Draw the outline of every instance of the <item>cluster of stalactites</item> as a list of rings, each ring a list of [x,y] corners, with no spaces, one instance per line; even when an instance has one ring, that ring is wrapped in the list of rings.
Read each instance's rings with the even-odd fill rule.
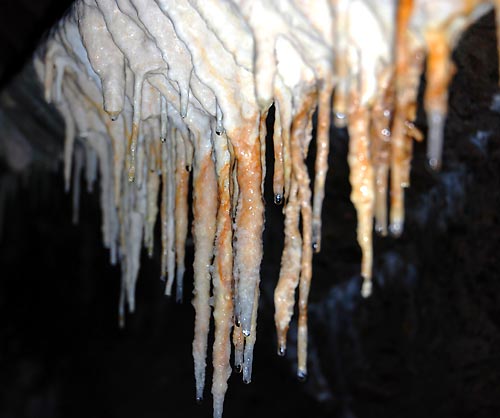
[[[188,189],[192,180],[195,332],[193,351],[197,398],[203,398],[208,335],[212,315],[214,320],[213,379],[214,415],[220,418],[229,375],[231,351],[245,382],[251,381],[253,348],[255,343],[264,214],[262,187],[265,174],[266,118],[273,103],[274,203],[283,204],[285,238],[280,275],[275,294],[275,316],[279,354],[285,355],[287,331],[294,311],[295,294],[298,287],[298,376],[307,376],[307,302],[312,272],[312,252],[320,250],[321,213],[329,147],[330,116],[333,110],[335,125],[347,126],[350,136],[349,154],[351,197],[358,214],[358,241],[362,251],[363,297],[371,294],[372,228],[383,235],[401,233],[404,220],[403,188],[408,187],[413,138],[420,140],[421,134],[413,125],[419,79],[427,56],[427,87],[424,104],[429,116],[429,164],[439,168],[448,88],[451,71],[450,53],[463,29],[492,7],[489,1],[423,0],[319,0],[314,2],[253,0],[80,0],[51,34],[34,64],[45,86],[46,100],[56,104],[66,123],[64,176],[68,190],[72,176],[76,219],[82,168],[91,187],[99,171],[103,224],[103,241],[110,250],[112,263],[121,262],[120,321],[123,325],[126,305],[133,312],[135,287],[143,245],[152,256],[156,218],[161,222],[161,275],[166,281],[166,293],[182,300],[185,244],[188,231]],[[305,161],[312,136],[313,114],[317,112],[315,176],[312,191]]]

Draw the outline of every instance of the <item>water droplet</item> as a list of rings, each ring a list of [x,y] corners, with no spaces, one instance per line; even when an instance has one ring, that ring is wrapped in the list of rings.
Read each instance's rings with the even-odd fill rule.
[[[400,221],[390,223],[389,230],[392,236],[397,237],[401,236],[401,235],[403,231],[403,223]]]
[[[242,378],[244,384],[250,384],[251,382],[251,378],[247,377],[244,376],[243,379]]]
[[[199,406],[200,405],[203,403],[203,397],[196,397],[196,402]]]
[[[368,298],[372,293],[372,282],[371,280],[367,280],[365,279],[362,285],[361,294],[363,298]]]
[[[286,352],[286,347],[282,345],[278,348],[278,356],[282,357],[285,356]]]
[[[250,334],[250,330],[245,329],[243,330],[243,334],[245,337],[249,337],[251,333]]]
[[[313,250],[314,252],[318,252],[319,246],[317,242],[313,242],[312,245]]]
[[[428,164],[431,169],[437,171],[440,169],[441,163],[437,158],[431,158],[428,160]]]
[[[306,372],[302,370],[298,370],[297,375],[297,379],[301,382],[305,382],[307,378],[307,374]]]
[[[385,236],[387,235],[387,231],[385,226],[380,224],[376,224],[375,227],[375,232],[381,236]]]
[[[283,200],[283,199],[282,195],[278,193],[274,195],[274,203],[277,205],[281,205]]]
[[[242,368],[241,364],[235,364],[234,368],[236,372],[236,373],[240,373],[242,372]]]

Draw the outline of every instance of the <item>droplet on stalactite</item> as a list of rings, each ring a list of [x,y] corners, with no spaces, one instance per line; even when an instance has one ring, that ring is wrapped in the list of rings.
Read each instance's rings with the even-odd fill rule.
[[[305,382],[307,379],[307,373],[301,370],[300,369],[297,373],[297,378],[299,382]]]

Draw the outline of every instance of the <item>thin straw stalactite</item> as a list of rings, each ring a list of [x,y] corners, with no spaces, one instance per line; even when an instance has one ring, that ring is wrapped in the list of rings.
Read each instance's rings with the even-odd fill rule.
[[[188,197],[190,173],[187,166],[187,161],[186,154],[188,151],[186,145],[186,140],[179,131],[177,131],[176,140],[176,157],[175,180],[176,187],[175,194],[175,245],[176,267],[176,298],[177,302],[181,302],[183,298],[183,284],[185,269],[185,253],[186,241],[188,233]]]
[[[405,0],[400,2],[397,14],[395,60],[395,106],[390,139],[391,147],[391,160],[390,164],[391,176],[391,199],[390,222],[389,228],[392,235],[397,236],[402,234],[404,222],[404,188],[409,187],[409,172],[413,145],[413,139],[419,139],[419,133],[412,123],[416,116],[416,106],[418,87],[423,64],[424,53],[408,31],[409,22],[414,8],[414,0]]]
[[[176,215],[175,207],[176,181],[175,172],[176,166],[175,162],[176,148],[176,128],[170,127],[171,130],[166,141],[162,144],[162,148],[167,150],[166,153],[167,174],[166,178],[167,184],[167,201],[166,205],[167,217],[166,231],[167,239],[167,280],[165,288],[165,294],[169,297],[172,293],[172,288],[175,277],[176,254],[175,253],[175,237],[176,239],[175,228]]]
[[[357,103],[357,99],[355,97],[352,101],[354,109],[350,112],[349,121],[349,131],[350,137],[348,157],[348,161],[350,169],[350,181],[352,186],[351,199],[356,209],[358,217],[357,238],[362,251],[361,270],[361,276],[363,277],[362,294],[365,297],[370,296],[372,289],[372,265],[373,259],[372,236],[374,208],[374,175],[370,152],[369,113],[368,109]]]
[[[371,143],[370,151],[374,173],[375,181],[374,187],[375,201],[374,215],[375,219],[375,231],[382,236],[387,236],[388,216],[388,209],[387,205],[388,195],[389,171],[390,167],[392,129],[390,124],[393,120],[394,110],[394,75],[391,71],[386,76],[383,82],[371,112],[370,131]]]
[[[320,89],[318,97],[318,115],[316,139],[316,153],[315,168],[312,227],[312,236],[313,248],[315,252],[321,251],[321,213],[325,192],[325,183],[328,167],[328,160],[330,147],[331,103],[333,86],[326,81]]]
[[[303,140],[308,141],[307,137],[308,133],[308,126],[314,107],[310,104],[315,102],[315,93],[310,93],[304,101],[303,106],[296,115],[292,124],[292,129],[290,139],[293,170],[298,186],[298,198],[300,203],[302,228],[302,248],[301,267],[299,283],[299,306],[298,329],[298,366],[297,375],[300,379],[304,379],[307,375],[307,303],[312,273],[312,215],[310,181],[305,162],[305,156],[306,150],[302,145]]]
[[[274,295],[275,311],[275,319],[278,342],[278,354],[281,356],[285,355],[286,349],[287,334],[295,303],[295,291],[298,285],[300,276],[302,252],[302,239],[299,228],[300,214],[300,203],[298,199],[298,183],[292,178],[291,188],[288,200],[285,207],[285,214],[284,247],[281,260],[281,267],[278,282],[276,286]]]
[[[284,199],[284,163],[282,129],[280,110],[280,106],[278,100],[274,104],[274,115],[273,138],[274,164],[273,169],[273,187],[274,203],[278,205],[282,204]]]

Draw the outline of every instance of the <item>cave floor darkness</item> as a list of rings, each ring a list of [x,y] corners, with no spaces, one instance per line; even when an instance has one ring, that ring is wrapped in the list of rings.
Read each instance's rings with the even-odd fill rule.
[[[294,379],[293,325],[290,334],[290,348],[286,358],[277,357],[273,321],[272,293],[281,259],[278,237],[282,235],[280,208],[268,204],[265,237],[265,256],[262,268],[262,293],[252,385],[244,385],[236,374],[231,377],[224,410],[225,418],[258,416],[371,418],[500,417],[500,270],[498,266],[500,242],[500,111],[490,104],[498,90],[493,18],[491,14],[468,32],[455,56],[458,72],[452,84],[442,172],[438,174],[426,170],[424,145],[417,143],[412,173],[412,186],[406,196],[408,224],[401,239],[375,239],[375,290],[370,300],[360,300],[359,251],[355,237],[356,216],[349,199],[346,159],[347,145],[345,131],[334,131],[324,212],[323,249],[315,259],[310,311],[310,376],[305,384]],[[208,388],[203,405],[195,405],[191,344],[193,333],[193,310],[189,302],[191,270],[187,271],[185,301],[180,305],[164,296],[157,256],[152,260],[143,259],[138,284],[136,314],[128,316],[125,330],[118,329],[119,268],[111,266],[101,243],[97,194],[82,194],[79,225],[71,224],[71,197],[64,194],[61,173],[34,173],[5,205],[0,252],[0,418],[98,418],[211,417],[211,399]],[[420,110],[418,124],[425,130],[425,123]],[[193,255],[191,246],[188,250],[188,266]]]

